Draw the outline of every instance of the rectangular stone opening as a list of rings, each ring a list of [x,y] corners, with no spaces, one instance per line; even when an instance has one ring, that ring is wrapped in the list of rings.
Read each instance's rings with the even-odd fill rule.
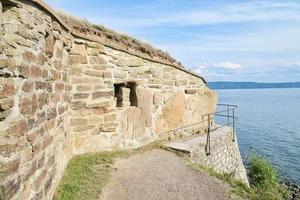
[[[129,96],[130,98],[130,106],[136,106],[137,108],[137,103],[138,103],[137,99],[136,88],[136,83],[134,82],[129,82],[127,85],[127,86],[130,90]]]
[[[127,83],[122,83],[114,84],[114,94],[116,101],[116,107],[124,107],[133,106],[137,106],[137,100],[136,87],[136,83],[134,82],[129,82]]]
[[[123,83],[119,83],[121,84],[114,84],[114,95],[116,99],[116,107],[123,107],[123,98],[122,89],[120,89],[126,85]]]

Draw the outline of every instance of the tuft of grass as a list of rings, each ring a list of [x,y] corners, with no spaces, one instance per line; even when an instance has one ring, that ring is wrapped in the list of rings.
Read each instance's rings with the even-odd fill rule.
[[[108,152],[101,152],[93,154],[88,154],[77,156],[71,159],[65,171],[65,173],[62,179],[54,197],[55,200],[68,200],[72,199],[77,200],[87,200],[85,199],[94,200],[98,200],[101,193],[105,185],[109,182],[111,175],[112,167],[114,163],[117,158],[127,158],[133,155],[145,152],[153,149],[157,149],[162,147],[161,142],[154,142],[142,147],[135,150],[120,151]]]
[[[251,199],[256,200],[283,200],[288,198],[290,194],[289,193],[287,189],[280,184],[278,175],[277,171],[267,159],[253,154],[251,158],[251,160],[249,172],[249,178],[250,184],[252,187]]]
[[[232,189],[232,193],[236,194],[244,199],[255,200],[286,200],[290,195],[289,191],[285,187],[280,184],[280,182],[277,171],[268,160],[262,157],[253,154],[251,157],[250,167],[248,175],[249,176],[250,188],[240,181],[235,179],[233,174],[219,173],[215,171],[211,168],[207,168],[195,163],[190,164],[191,167],[198,170],[204,171],[208,173],[212,176],[214,176],[225,182],[229,183]]]
[[[244,198],[245,199],[249,199],[250,188],[242,182],[241,181],[234,178],[233,174],[223,173],[219,173],[217,172],[212,168],[205,167],[197,163],[189,163],[189,167],[190,166],[194,169],[206,172],[207,173],[210,175],[215,177],[223,181],[228,183],[231,187],[232,189],[232,193]]]

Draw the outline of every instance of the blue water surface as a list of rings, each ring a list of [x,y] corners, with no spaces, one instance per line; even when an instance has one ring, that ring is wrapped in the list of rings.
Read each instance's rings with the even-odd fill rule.
[[[286,179],[294,180],[295,182],[300,183],[300,89],[247,89],[225,90],[216,90],[219,97],[219,103],[235,104],[239,106],[237,113],[239,119],[236,124],[239,145],[244,162],[247,162],[252,151],[254,151],[258,154],[267,157],[277,168],[281,176]]]

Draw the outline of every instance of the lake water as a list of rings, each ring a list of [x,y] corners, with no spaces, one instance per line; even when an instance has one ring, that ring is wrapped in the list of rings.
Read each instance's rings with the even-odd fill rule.
[[[235,104],[239,106],[237,113],[239,119],[236,123],[238,140],[243,159],[245,162],[253,150],[258,154],[267,157],[277,168],[282,177],[293,180],[300,184],[300,89],[239,89],[237,90],[216,90],[219,96],[219,103]]]

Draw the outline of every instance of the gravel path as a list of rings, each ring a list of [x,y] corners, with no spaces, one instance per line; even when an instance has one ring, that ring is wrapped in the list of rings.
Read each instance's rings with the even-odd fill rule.
[[[184,161],[174,153],[163,150],[153,150],[137,155],[133,156],[128,159],[121,159],[117,161],[114,167],[116,170],[113,172],[111,181],[104,189],[100,198],[102,200],[226,200],[230,200],[229,187],[216,178],[210,176],[205,173],[195,170],[186,165]]]

